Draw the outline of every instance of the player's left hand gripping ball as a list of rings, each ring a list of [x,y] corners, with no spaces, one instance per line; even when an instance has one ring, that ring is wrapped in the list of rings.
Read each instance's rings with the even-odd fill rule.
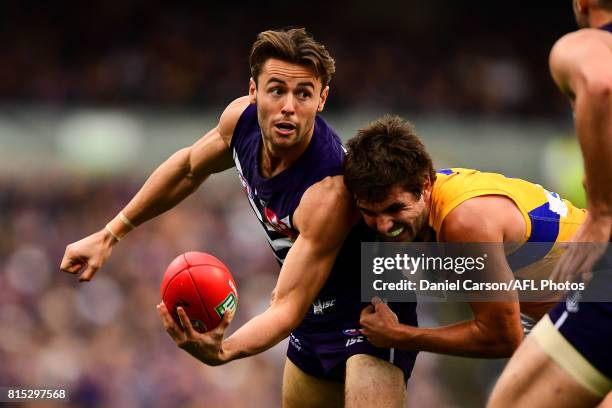
[[[176,308],[181,307],[186,313],[194,329],[200,333],[207,332],[217,327],[221,322],[225,312],[235,313],[237,306],[238,295],[235,282],[229,270],[223,262],[211,255],[201,252],[187,252],[174,259],[167,268],[161,284],[161,299],[177,324],[182,325]]]
[[[230,273],[222,262],[208,254],[192,252],[179,256],[169,266],[164,277],[161,290],[163,301],[156,307],[165,329],[179,347],[204,363],[210,365],[220,365],[232,359],[223,349],[223,340],[226,329],[230,323],[236,309],[237,294],[236,286]]]

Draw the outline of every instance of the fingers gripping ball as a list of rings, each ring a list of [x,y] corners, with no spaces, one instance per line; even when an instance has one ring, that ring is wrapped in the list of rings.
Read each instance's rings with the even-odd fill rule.
[[[164,303],[176,322],[181,325],[176,308],[181,306],[187,314],[195,330],[202,333],[213,329],[219,325],[226,310],[236,312],[238,295],[234,280],[229,270],[225,264],[213,256],[202,252],[187,252],[174,259],[166,269],[161,286],[161,296]]]

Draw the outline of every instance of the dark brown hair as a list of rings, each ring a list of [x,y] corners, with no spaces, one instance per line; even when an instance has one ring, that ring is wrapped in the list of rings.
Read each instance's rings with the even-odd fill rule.
[[[391,188],[397,185],[419,198],[423,189],[423,184],[428,177],[433,184],[435,177],[435,172],[432,161],[423,144],[419,139],[412,124],[397,116],[386,115],[380,119],[359,130],[356,136],[347,142],[348,151],[344,165],[344,181],[348,189],[359,199],[372,202],[384,201]]]
[[[315,41],[312,36],[308,34],[304,28],[294,28],[291,29],[275,31],[271,30],[262,32],[258,35],[256,40],[252,47],[249,60],[250,66],[251,76],[256,82],[263,66],[268,59],[275,58],[287,62],[306,66],[312,69],[321,80],[324,89],[330,83],[332,74],[335,72],[335,62],[325,47],[321,44]]]

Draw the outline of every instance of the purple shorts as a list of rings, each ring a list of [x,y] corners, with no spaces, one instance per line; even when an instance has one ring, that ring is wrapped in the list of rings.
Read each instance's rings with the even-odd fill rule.
[[[398,367],[403,371],[405,382],[409,378],[415,363],[417,352],[375,347],[360,333],[359,317],[361,309],[369,304],[360,303],[358,308],[354,308],[352,312],[331,312],[337,316],[325,316],[323,323],[317,325],[316,316],[308,315],[304,322],[290,334],[287,356],[294,364],[304,372],[316,378],[344,383],[346,362],[349,357],[358,354],[365,354],[377,357]],[[417,326],[416,309],[416,303],[395,303],[389,305],[402,323]]]
[[[608,378],[612,378],[612,353],[610,349],[612,345],[612,303],[598,302],[576,302],[571,299],[558,303],[549,313],[550,319],[557,329],[576,350],[597,369]]]
[[[612,343],[612,302],[601,301],[612,296],[612,267],[609,261],[604,257],[593,270],[593,279],[582,293],[574,292],[567,296],[565,300],[560,302],[541,320],[536,338],[547,354],[571,375],[597,395],[603,396],[612,390],[612,354],[610,350]]]

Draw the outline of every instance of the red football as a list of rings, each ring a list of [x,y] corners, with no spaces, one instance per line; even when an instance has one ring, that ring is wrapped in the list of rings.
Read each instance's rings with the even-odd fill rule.
[[[219,325],[225,310],[236,311],[238,295],[234,280],[229,270],[225,264],[213,256],[202,252],[188,252],[178,256],[170,263],[165,272],[161,286],[161,296],[164,303],[176,322],[180,325],[176,307],[181,306],[189,317],[194,328],[201,333],[212,330]]]

